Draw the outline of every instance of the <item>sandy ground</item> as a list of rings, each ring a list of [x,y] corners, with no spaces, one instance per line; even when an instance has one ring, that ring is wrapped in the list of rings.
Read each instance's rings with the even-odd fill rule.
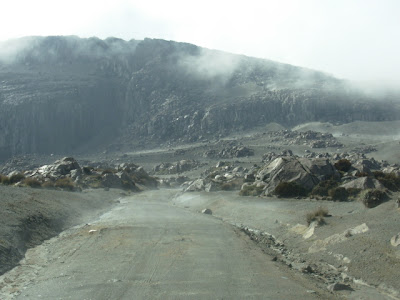
[[[121,191],[112,189],[108,192],[101,190],[87,190],[83,192],[65,192],[61,191],[7,186],[0,185],[0,274],[15,266],[23,256],[26,250],[31,247],[39,244],[43,241],[56,235],[61,231],[69,227],[91,219],[102,213],[114,205],[120,196]]]
[[[173,200],[173,204],[193,211],[200,211],[205,208],[211,208],[214,216],[241,228],[246,227],[273,235],[277,242],[283,244],[277,253],[283,261],[300,271],[307,266],[314,268],[313,274],[328,285],[335,282],[348,282],[355,290],[351,296],[355,299],[398,299],[400,288],[400,250],[390,245],[390,239],[399,232],[400,211],[396,207],[394,201],[389,201],[373,209],[368,209],[358,202],[339,202],[308,200],[286,200],[274,198],[242,197],[233,192],[222,192],[204,193],[187,193],[179,195]],[[331,216],[325,218],[326,224],[321,226],[307,225],[305,214],[320,206],[328,209]],[[267,252],[273,256],[274,251]],[[282,248],[285,253],[281,255]]]

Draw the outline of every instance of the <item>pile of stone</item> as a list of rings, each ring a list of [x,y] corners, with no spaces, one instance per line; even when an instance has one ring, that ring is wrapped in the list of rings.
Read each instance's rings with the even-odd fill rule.
[[[271,195],[277,193],[276,187],[282,183],[293,183],[314,195],[318,195],[325,187],[329,193],[329,199],[343,201],[356,198],[363,202],[366,207],[371,208],[376,206],[383,202],[387,199],[388,189],[393,190],[400,190],[400,166],[396,165],[389,165],[384,162],[379,162],[372,158],[367,159],[364,154],[348,153],[335,154],[335,155],[324,154],[319,157],[298,157],[288,150],[278,155],[272,152],[268,153],[263,156],[264,167],[257,169],[254,182],[245,182],[241,189],[241,194],[246,195],[253,195],[254,191],[258,195]],[[318,192],[313,189],[317,186]],[[343,163],[348,166],[345,169]],[[327,199],[324,195],[323,199]]]
[[[377,148],[373,146],[369,145],[370,146],[364,146],[355,148],[353,151],[357,153],[367,154],[373,152],[377,151]]]
[[[190,181],[190,178],[186,176],[181,176],[175,177],[171,176],[173,177],[163,178],[159,178],[158,181],[158,186],[164,188],[178,188],[183,184]]]
[[[242,167],[233,165],[232,163],[220,161],[213,167],[207,170],[202,174],[202,178],[192,181],[185,182],[182,186],[184,191],[188,192],[193,191],[206,191],[208,192],[224,190],[239,190],[245,181],[248,180],[253,181],[255,176],[252,176],[252,171]]]
[[[173,174],[177,174],[185,172],[196,169],[203,165],[199,162],[194,160],[182,160],[177,162],[171,163],[164,163],[157,165],[153,168],[153,172],[156,174],[161,175]]]
[[[54,183],[56,187],[58,181],[67,179],[70,184],[77,188],[116,188],[125,189],[133,191],[139,191],[139,189],[144,187],[151,188],[156,188],[158,183],[155,179],[149,176],[143,168],[132,163],[124,163],[120,164],[114,168],[96,168],[89,166],[81,167],[77,161],[71,157],[65,157],[56,161],[52,164],[42,166],[33,170],[24,172],[24,176],[27,178],[35,179],[41,183]]]
[[[277,158],[277,157],[284,156],[294,156],[293,152],[289,149],[285,150],[284,150],[279,154],[274,153],[276,152],[271,152],[265,153],[262,157],[262,162],[264,163],[268,163]]]
[[[269,132],[269,136],[272,137],[272,142],[280,142],[287,145],[306,145],[312,148],[325,148],[329,147],[342,148],[343,144],[339,143],[333,135],[329,133],[324,133],[312,131],[310,130],[305,132],[301,132],[288,130],[282,130],[280,131],[275,131]]]
[[[253,182],[246,183],[242,186],[242,190],[252,188],[250,187],[258,188],[262,187],[263,191],[262,195],[267,195],[272,194],[280,182],[293,182],[303,187],[308,190],[310,190],[320,182],[332,178],[340,178],[340,174],[328,159],[311,159],[302,157],[298,157],[293,155],[289,156],[279,156],[270,160],[266,165],[258,170],[255,176],[255,181]]]
[[[57,180],[61,178],[67,177],[76,178],[82,174],[82,170],[79,164],[74,158],[70,157],[65,157],[56,161],[52,164],[48,165],[44,165],[30,172],[29,171],[25,173],[26,176],[41,180],[48,179],[53,180]]]
[[[36,158],[32,155],[24,155],[22,156],[17,156],[10,159],[6,161],[0,170],[0,174],[9,174],[16,171],[19,172],[30,169],[37,168],[39,165],[35,162]]]
[[[219,150],[209,150],[205,152],[203,156],[209,158],[225,158],[223,159],[230,158],[236,158],[253,156],[254,154],[254,150],[242,145],[233,145],[235,146],[226,147],[218,151]]]

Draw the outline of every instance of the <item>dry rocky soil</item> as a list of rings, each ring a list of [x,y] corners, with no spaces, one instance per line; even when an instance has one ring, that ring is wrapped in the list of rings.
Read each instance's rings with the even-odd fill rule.
[[[149,174],[158,178],[160,188],[176,188],[176,196],[169,201],[173,205],[198,212],[208,208],[214,217],[220,218],[245,232],[272,259],[280,262],[297,272],[302,273],[329,287],[337,296],[352,299],[400,299],[400,241],[394,237],[400,233],[400,213],[397,202],[400,193],[388,190],[388,198],[374,208],[368,208],[355,198],[350,201],[331,201],[327,198],[307,197],[279,198],[275,195],[239,196],[239,187],[229,191],[206,191],[203,187],[185,192],[190,183],[207,175],[221,161],[249,171],[266,165],[269,153],[279,153],[289,149],[296,156],[322,156],[349,153],[363,153],[366,159],[375,158],[377,162],[386,161],[384,165],[396,168],[400,163],[399,122],[384,122],[378,123],[356,122],[351,124],[339,125],[324,123],[310,123],[293,128],[290,132],[275,123],[249,132],[241,132],[217,141],[207,141],[183,145],[164,145],[158,148],[138,152],[112,153],[103,153],[96,156],[74,156],[81,165],[90,162],[111,165],[132,162],[143,167]],[[138,192],[111,188],[84,188],[80,191],[64,191],[0,185],[0,272],[4,273],[16,265],[28,248],[32,247],[74,225],[87,222],[116,205],[121,197]],[[29,163],[24,163],[24,158],[13,159],[20,172],[32,165],[39,166],[61,157],[29,157]],[[320,222],[307,222],[306,215],[319,207],[328,211]],[[309,141],[306,136],[292,132],[320,132],[316,140]],[[9,172],[13,165],[9,162],[2,166]],[[175,164],[184,160],[192,162]]]

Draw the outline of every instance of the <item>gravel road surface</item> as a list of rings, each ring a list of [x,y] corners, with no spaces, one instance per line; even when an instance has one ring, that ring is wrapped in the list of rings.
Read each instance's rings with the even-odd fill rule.
[[[36,247],[29,250],[21,264],[0,278],[5,285],[0,299],[196,299],[322,299],[333,298],[333,295],[322,295],[305,276],[293,272],[273,261],[242,233],[218,219],[211,216],[192,212],[169,204],[173,191],[162,190],[155,192],[147,192],[123,199],[120,204],[94,221],[70,229]]]

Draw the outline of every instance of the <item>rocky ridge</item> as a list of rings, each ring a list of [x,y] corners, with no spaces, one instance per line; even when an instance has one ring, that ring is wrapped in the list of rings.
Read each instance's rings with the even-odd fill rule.
[[[204,49],[193,45],[153,39],[124,41],[116,38],[101,40],[96,38],[82,39],[75,37],[32,37],[8,42],[1,44],[2,49],[18,49],[5,57],[0,54],[0,159],[28,153],[61,154],[74,152],[117,151],[159,144],[166,141],[173,142],[195,141],[224,136],[230,133],[274,122],[288,127],[311,121],[351,122],[355,120],[374,121],[399,120],[399,104],[391,98],[378,102],[353,89],[346,83],[323,73],[279,63]]]

